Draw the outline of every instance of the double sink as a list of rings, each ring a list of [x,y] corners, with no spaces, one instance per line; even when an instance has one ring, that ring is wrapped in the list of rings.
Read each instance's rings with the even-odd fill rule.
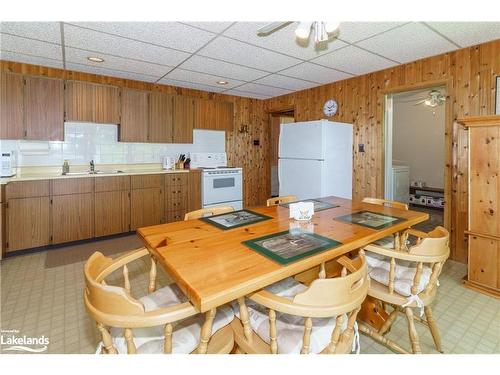
[[[87,175],[106,174],[114,174],[125,173],[121,170],[96,170],[92,171],[74,172],[62,173],[63,176],[82,176]]]

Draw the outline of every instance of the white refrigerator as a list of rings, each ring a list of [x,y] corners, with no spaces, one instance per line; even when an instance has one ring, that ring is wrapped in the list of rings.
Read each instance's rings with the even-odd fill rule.
[[[281,124],[279,140],[279,161],[278,165],[279,183],[279,195],[295,195],[300,199],[306,199],[333,196],[351,199],[352,195],[353,126],[350,124],[320,120],[316,121]]]

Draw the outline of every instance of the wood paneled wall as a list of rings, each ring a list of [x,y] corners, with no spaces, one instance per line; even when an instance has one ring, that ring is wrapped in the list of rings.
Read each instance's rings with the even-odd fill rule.
[[[242,166],[244,170],[244,204],[250,206],[264,203],[270,195],[270,182],[268,160],[269,147],[268,126],[268,118],[265,109],[265,102],[261,100],[212,93],[177,87],[123,79],[118,78],[64,70],[0,60],[0,66],[1,70],[31,75],[77,80],[137,89],[163,92],[169,94],[232,102],[234,106],[234,131],[226,133],[226,149],[228,156],[228,164],[236,166]],[[248,133],[242,133],[238,132],[242,125],[247,125]],[[253,140],[260,140],[260,145],[253,145]]]
[[[450,118],[451,139],[448,143],[453,150],[446,150],[450,155],[448,168],[451,168],[451,201],[447,202],[450,208],[450,222],[452,249],[452,258],[465,263],[467,255],[467,244],[464,232],[467,228],[467,180],[467,158],[468,148],[466,131],[454,121],[458,118],[479,115],[492,115],[495,111],[495,77],[500,74],[500,39],[491,42],[424,59],[365,75],[270,99],[266,101],[267,110],[271,112],[289,108],[295,108],[296,121],[306,121],[324,118],[322,111],[323,103],[329,98],[334,97],[339,105],[339,110],[332,120],[354,124],[354,156],[353,193],[355,199],[361,199],[366,196],[383,196],[383,101],[385,93],[405,87],[420,87],[431,82],[446,82],[448,86],[447,94],[452,102]],[[365,143],[365,153],[357,153],[359,143]]]

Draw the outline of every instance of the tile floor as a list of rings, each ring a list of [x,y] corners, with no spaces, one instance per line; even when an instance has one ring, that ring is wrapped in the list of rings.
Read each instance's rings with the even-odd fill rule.
[[[83,278],[83,262],[45,269],[46,252],[8,258],[1,261],[1,297],[0,326],[1,330],[14,329],[20,330],[18,335],[37,336],[44,335],[50,338],[48,353],[93,353],[100,338],[93,322],[86,314],[82,297],[84,283]],[[467,271],[465,265],[452,261],[447,261],[440,279],[441,286],[433,306],[434,314],[441,332],[443,346],[445,353],[500,353],[500,300],[492,298],[462,287],[460,281]],[[144,262],[138,261],[130,270],[133,296],[145,295],[147,284],[147,268]],[[405,317],[401,315],[392,328],[388,336],[406,348],[410,348]],[[361,353],[393,353],[388,349],[375,342],[370,338],[361,335]],[[426,327],[417,323],[423,353],[436,353],[430,333]],[[159,286],[169,283],[169,277],[159,271]],[[117,274],[111,282],[122,286],[121,275]]]

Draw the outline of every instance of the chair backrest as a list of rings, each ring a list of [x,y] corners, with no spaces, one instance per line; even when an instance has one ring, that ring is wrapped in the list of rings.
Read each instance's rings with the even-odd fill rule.
[[[336,324],[331,336],[331,340],[324,352],[329,353],[349,352],[354,334],[354,326],[358,312],[368,292],[370,281],[362,249],[358,258],[352,260],[344,256],[337,260],[343,265],[341,276],[328,279],[317,279],[304,291],[295,295],[292,301],[276,296],[265,290],[253,294],[248,298],[270,309],[269,319],[271,336],[270,352],[274,353],[278,351],[276,337],[278,333],[276,332],[275,311],[305,317],[304,333],[301,353],[308,353],[313,322],[311,318],[321,318],[336,317]],[[345,315],[347,315],[347,327],[342,331],[344,325]]]
[[[189,212],[185,214],[185,216],[184,220],[188,220],[199,219],[205,217],[227,213],[235,211],[233,210],[235,209],[231,206],[215,206],[217,207],[213,207],[205,208]]]
[[[271,206],[280,205],[278,204],[293,202],[298,201],[298,200],[297,196],[293,195],[287,195],[289,196],[284,196],[269,198],[266,203],[268,207],[269,206]]]
[[[404,210],[408,210],[408,205],[402,202],[388,200],[376,198],[366,197],[364,198],[363,198],[362,202],[367,203],[373,204],[380,205],[387,207],[395,208]]]

